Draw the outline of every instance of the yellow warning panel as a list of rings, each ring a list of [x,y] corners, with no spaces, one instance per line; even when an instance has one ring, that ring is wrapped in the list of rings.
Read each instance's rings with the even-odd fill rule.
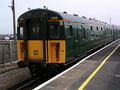
[[[29,40],[28,43],[28,59],[31,60],[38,60],[36,59],[40,60],[43,60],[43,41],[41,40]]]

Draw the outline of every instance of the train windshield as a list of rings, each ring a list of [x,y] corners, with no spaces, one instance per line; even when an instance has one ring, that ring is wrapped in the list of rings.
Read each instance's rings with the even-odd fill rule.
[[[59,32],[60,25],[59,27],[59,22],[51,22],[50,25],[50,37],[53,38],[59,38],[60,30]]]

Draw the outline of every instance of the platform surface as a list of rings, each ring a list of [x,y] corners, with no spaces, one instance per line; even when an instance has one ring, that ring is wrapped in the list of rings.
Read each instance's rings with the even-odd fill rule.
[[[76,90],[80,89],[80,88],[83,84],[85,85],[83,89],[80,90],[84,90],[120,90],[120,47],[117,46],[119,45],[120,44],[120,40],[119,38],[116,42],[107,47],[96,54],[92,56],[71,70],[61,76],[55,80],[48,84],[39,90]],[[101,64],[110,54],[112,54],[111,55],[107,61],[104,64],[96,73],[88,82],[86,85],[85,82],[91,75]],[[112,53],[114,50],[116,51],[113,53]],[[117,47],[118,47],[116,50],[115,49]]]

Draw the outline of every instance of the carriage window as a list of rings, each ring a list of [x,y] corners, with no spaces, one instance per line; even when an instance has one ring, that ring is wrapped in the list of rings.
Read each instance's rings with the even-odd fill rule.
[[[50,26],[50,37],[54,38],[58,38],[59,36],[59,24],[54,22],[55,23],[51,23]]]

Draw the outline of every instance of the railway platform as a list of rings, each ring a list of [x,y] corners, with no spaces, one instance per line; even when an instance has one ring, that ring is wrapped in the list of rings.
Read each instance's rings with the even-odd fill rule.
[[[69,69],[58,75],[52,79],[45,83],[35,88],[34,90],[120,90],[120,56],[120,39],[117,39],[117,40],[106,46],[99,50],[93,54],[80,61],[80,62]]]

